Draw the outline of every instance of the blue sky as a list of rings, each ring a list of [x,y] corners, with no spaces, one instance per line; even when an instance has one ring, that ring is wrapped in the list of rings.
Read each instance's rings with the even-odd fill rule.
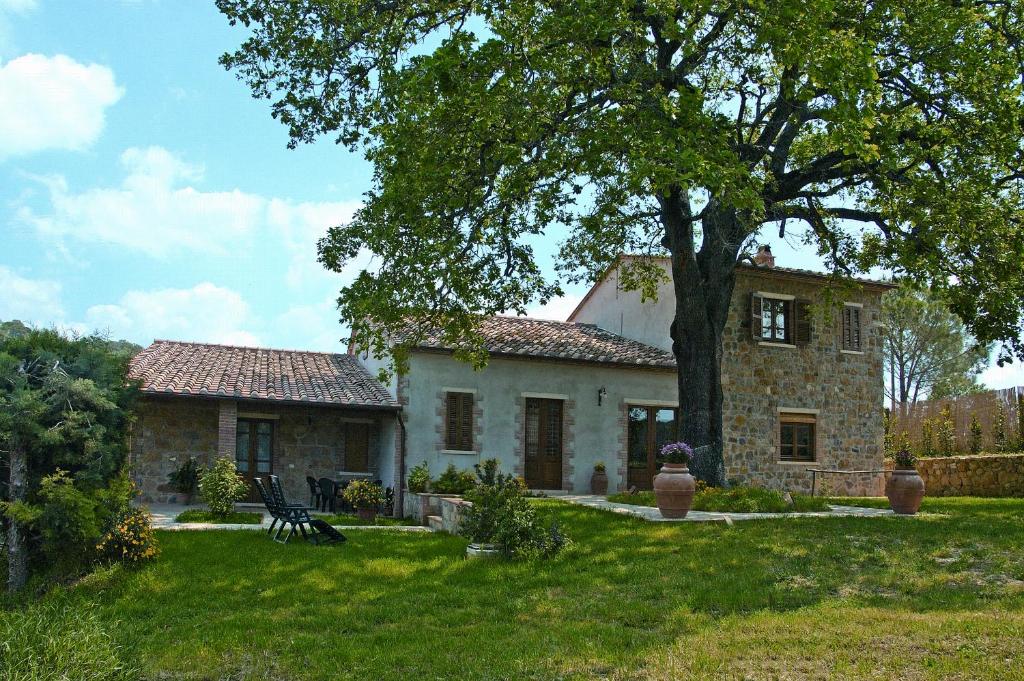
[[[247,88],[217,64],[217,57],[243,40],[242,30],[230,27],[211,2],[155,0],[0,0],[0,319],[20,318],[38,325],[57,325],[84,331],[96,329],[143,344],[161,338],[339,351],[345,331],[332,304],[338,289],[361,264],[340,275],[324,271],[315,261],[315,241],[329,226],[346,220],[371,184],[371,166],[329,139],[289,151],[285,129],[270,117],[268,103],[252,99]],[[766,234],[781,265],[820,269],[814,253]],[[566,298],[530,311],[538,317],[564,318],[586,290],[581,286],[568,288]],[[1024,373],[1018,367],[989,370],[983,378],[995,388],[1024,383]]]

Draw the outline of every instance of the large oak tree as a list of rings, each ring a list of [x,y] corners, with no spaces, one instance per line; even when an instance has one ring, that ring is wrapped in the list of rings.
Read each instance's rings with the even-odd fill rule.
[[[376,255],[375,266],[340,291],[339,306],[361,348],[386,354],[388,338],[400,330],[440,327],[465,358],[483,362],[475,326],[481,315],[516,310],[559,294],[559,280],[592,279],[620,253],[669,253],[677,307],[671,333],[678,367],[682,438],[697,446],[722,444],[721,339],[737,267],[761,229],[800,230],[824,257],[837,279],[878,266],[923,282],[942,294],[979,343],[1002,341],[1002,359],[1024,355],[1021,331],[1024,294],[1022,206],[1022,1],[1012,0],[579,0],[573,2],[426,0],[217,0],[230,22],[250,29],[239,49],[221,58],[288,129],[292,146],[328,135],[366,154],[376,171],[364,206],[349,224],[334,227],[320,244],[320,260],[338,271],[364,248]],[[533,249],[542,240],[560,241],[557,277],[545,277]],[[631,285],[651,292],[658,273],[652,261],[639,258],[626,272]],[[401,368],[407,348],[392,347]]]

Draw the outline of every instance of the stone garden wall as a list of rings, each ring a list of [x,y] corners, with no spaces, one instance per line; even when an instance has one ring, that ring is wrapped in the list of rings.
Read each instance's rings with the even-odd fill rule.
[[[1011,454],[924,458],[918,460],[916,467],[926,485],[926,496],[1001,496],[1024,497],[1024,453]]]

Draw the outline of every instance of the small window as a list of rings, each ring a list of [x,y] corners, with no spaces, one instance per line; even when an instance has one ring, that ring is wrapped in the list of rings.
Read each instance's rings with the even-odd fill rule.
[[[751,315],[752,337],[758,341],[784,344],[805,345],[811,343],[811,310],[809,301],[791,299],[787,297],[774,297],[770,294],[763,294],[756,292],[751,296]]]
[[[446,447],[451,450],[468,451],[473,450],[473,394],[466,392],[447,392],[446,397]]]
[[[816,460],[815,442],[816,418],[813,414],[793,414],[781,413],[780,418],[780,446],[779,457],[781,461],[795,461],[812,462]]]
[[[855,305],[848,304],[844,306],[842,317],[842,349],[849,351],[862,351],[862,323],[861,325],[862,307]]]
[[[768,298],[762,300],[761,338],[766,340],[784,343],[790,340],[788,331],[791,326],[791,308],[790,301]]]

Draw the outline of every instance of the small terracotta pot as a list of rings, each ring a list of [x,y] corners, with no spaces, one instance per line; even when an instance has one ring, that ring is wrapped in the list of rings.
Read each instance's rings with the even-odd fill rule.
[[[664,518],[684,518],[690,509],[695,491],[695,480],[690,473],[686,464],[679,464],[665,463],[658,474],[654,478],[653,485],[658,508]]]
[[[592,473],[591,482],[591,493],[595,495],[606,495],[608,488],[608,477],[605,471],[595,471]]]
[[[369,522],[375,521],[377,513],[376,509],[372,508],[357,508],[357,517],[361,520]]]
[[[923,480],[916,470],[912,468],[898,468],[893,470],[889,481],[886,487],[886,493],[893,511],[898,514],[913,515],[918,511],[925,493],[925,485]]]

